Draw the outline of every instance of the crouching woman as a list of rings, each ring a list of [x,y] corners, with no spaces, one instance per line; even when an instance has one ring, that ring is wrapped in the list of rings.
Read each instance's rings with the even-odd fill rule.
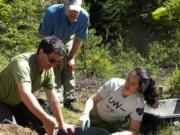
[[[102,123],[109,123],[109,126],[106,125],[106,129],[109,127],[113,129],[114,124],[116,127],[119,123],[118,121],[125,117],[130,116],[129,127],[129,129],[116,133],[120,135],[122,134],[125,135],[137,135],[138,133],[143,116],[144,108],[144,100],[145,100],[147,104],[153,107],[157,105],[158,99],[158,95],[156,92],[155,85],[155,81],[151,78],[149,73],[146,69],[139,67],[138,67],[133,69],[133,70],[129,72],[126,79],[114,78],[113,78],[108,81],[102,86],[100,87],[98,91],[89,98],[86,103],[85,106],[83,114],[80,118],[80,121],[83,128],[90,126],[90,118],[91,120],[91,125],[102,127]],[[109,131],[112,132],[118,132],[116,131]]]

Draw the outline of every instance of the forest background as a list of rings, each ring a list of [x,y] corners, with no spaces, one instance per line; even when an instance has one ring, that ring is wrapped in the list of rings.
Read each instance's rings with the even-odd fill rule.
[[[83,7],[89,12],[90,16],[89,36],[88,37],[83,44],[76,57],[76,78],[85,88],[90,89],[95,80],[95,85],[104,83],[104,82],[112,77],[125,77],[129,70],[137,66],[142,66],[148,69],[157,83],[157,86],[166,90],[172,90],[180,93],[180,13],[180,0],[83,0]],[[46,9],[50,5],[61,2],[61,0],[0,0],[0,70],[2,70],[13,57],[21,53],[36,51],[36,49],[40,40],[39,31],[39,27]],[[77,118],[79,115],[65,109],[63,109],[63,113],[66,120],[71,123],[78,123]],[[180,130],[175,130],[174,125],[168,125],[158,128],[161,129],[158,133],[160,135],[168,135]],[[80,91],[79,96],[80,102],[80,108],[82,109],[86,100],[96,89],[95,89],[89,93]],[[170,98],[165,96],[163,96],[160,98]],[[178,97],[180,96],[175,94],[174,97]],[[79,89],[83,89],[81,86]]]
[[[97,80],[103,79],[104,80],[114,77],[124,77],[128,71],[137,66],[143,66],[149,70],[153,76],[153,78],[157,80],[158,85],[169,84],[168,88],[173,89],[177,84],[176,88],[180,89],[180,72],[178,67],[180,67],[180,0],[153,0],[149,1],[139,0],[136,1],[132,0],[83,0],[83,6],[90,14],[89,38],[84,42],[82,47],[79,52],[76,59],[76,76],[80,78],[89,78]],[[3,69],[8,62],[16,55],[21,53],[35,51],[40,40],[39,31],[39,27],[46,9],[50,5],[61,2],[61,0],[0,0],[0,69]]]

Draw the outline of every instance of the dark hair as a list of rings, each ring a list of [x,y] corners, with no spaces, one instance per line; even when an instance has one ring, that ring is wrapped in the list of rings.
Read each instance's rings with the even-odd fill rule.
[[[141,89],[139,91],[143,94],[144,98],[148,105],[153,106],[151,107],[156,107],[156,106],[158,103],[159,95],[156,91],[155,81],[150,77],[150,73],[145,69],[141,67],[137,67],[133,69],[130,73],[135,72],[140,78],[139,84]]]
[[[40,41],[38,48],[37,53],[38,54],[41,48],[42,50],[43,48],[44,53],[49,54],[53,52],[57,52],[61,55],[65,57],[67,56],[67,51],[64,46],[64,44],[61,39],[60,39],[55,36],[49,36],[44,38]]]

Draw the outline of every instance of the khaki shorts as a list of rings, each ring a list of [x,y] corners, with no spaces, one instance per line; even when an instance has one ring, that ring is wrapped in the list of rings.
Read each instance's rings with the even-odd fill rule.
[[[67,68],[65,63],[62,63],[55,68],[54,69],[55,79],[57,86],[56,88],[55,88],[58,95],[57,95],[61,103],[65,100],[69,101],[70,100],[74,100],[76,98],[75,95],[75,89],[74,91],[75,85],[75,80],[74,71],[69,71]],[[67,50],[68,54],[69,54],[72,48],[73,43],[74,39],[73,35],[72,37],[65,41],[65,47]]]

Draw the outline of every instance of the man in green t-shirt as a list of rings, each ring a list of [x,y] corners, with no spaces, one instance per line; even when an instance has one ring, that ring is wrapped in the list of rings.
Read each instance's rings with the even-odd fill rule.
[[[48,135],[53,135],[54,128],[59,126],[59,128],[65,130],[63,131],[68,131],[72,132],[73,128],[69,125],[64,122],[63,117],[61,111],[61,107],[57,97],[55,96],[57,95],[54,89],[56,85],[55,84],[55,79],[54,75],[53,68],[58,63],[64,60],[66,53],[63,42],[55,36],[50,36],[42,39],[40,43],[36,54],[30,53],[25,53],[20,55],[16,57],[4,68],[0,74],[0,123],[2,123],[5,119],[12,120],[12,116],[14,116],[17,123],[23,126],[33,126],[37,129],[38,133],[42,133],[41,129],[45,130]],[[50,115],[46,113],[40,105],[38,101],[32,93],[38,90],[43,87],[48,99],[48,101],[56,117],[56,119]],[[45,129],[40,128],[39,123]]]

